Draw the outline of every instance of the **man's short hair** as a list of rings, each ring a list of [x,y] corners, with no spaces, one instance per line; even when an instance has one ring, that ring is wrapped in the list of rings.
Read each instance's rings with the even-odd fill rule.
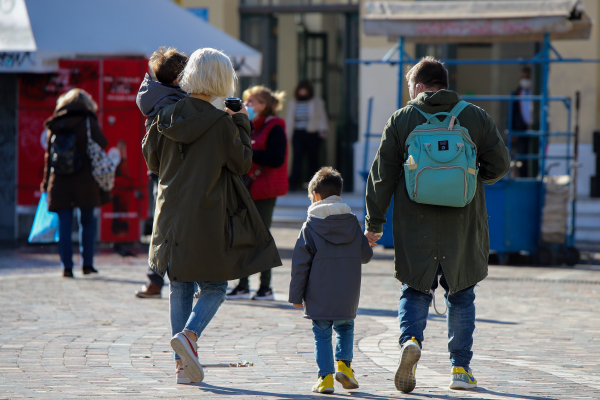
[[[531,67],[529,66],[524,66],[523,68],[522,66],[521,72],[524,73],[531,75],[532,71]]]
[[[166,48],[161,46],[159,50],[155,51],[150,58],[148,63],[151,70],[159,82],[165,84],[172,84],[185,68],[188,58],[185,54],[179,52],[173,47]]]
[[[415,65],[410,69],[406,75],[407,82],[413,82],[417,85],[419,83],[429,88],[448,89],[449,85],[449,80],[448,71],[442,62],[430,56],[428,56],[423,58]]]
[[[322,167],[313,177],[310,181],[308,189],[309,195],[312,199],[313,192],[319,193],[322,199],[325,199],[331,196],[341,196],[343,185],[343,179],[340,173],[332,167]]]

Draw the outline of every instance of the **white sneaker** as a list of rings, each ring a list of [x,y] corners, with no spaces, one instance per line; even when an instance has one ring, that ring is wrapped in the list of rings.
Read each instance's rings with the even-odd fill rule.
[[[394,380],[396,389],[402,392],[407,393],[412,392],[416,385],[416,379],[415,377],[417,365],[421,355],[421,349],[416,339],[413,337],[402,345],[399,364]]]
[[[176,383],[179,384],[190,384],[191,382],[190,378],[187,375],[182,365],[178,365],[177,367],[176,376]]]
[[[192,382],[202,382],[204,377],[203,369],[198,359],[197,349],[198,347],[196,343],[191,341],[182,331],[173,337],[170,342],[173,349],[182,360],[184,369],[186,374]]]

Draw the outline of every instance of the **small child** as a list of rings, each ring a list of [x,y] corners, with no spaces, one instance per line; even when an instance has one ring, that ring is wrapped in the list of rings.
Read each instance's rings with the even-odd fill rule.
[[[341,174],[331,167],[323,167],[314,176],[308,185],[309,197],[312,203],[308,210],[308,217],[302,228],[293,253],[289,300],[297,309],[304,308],[305,313],[304,317],[313,321],[313,330],[315,337],[315,356],[318,367],[318,380],[312,391],[318,393],[334,393],[333,373],[345,389],[355,389],[359,387],[351,366],[353,356],[354,322],[359,302],[361,279],[361,265],[370,262],[373,252],[355,216],[348,205],[342,202],[341,196],[343,181]],[[336,359],[339,372],[335,373],[332,346],[332,328],[337,332]]]
[[[146,132],[148,132],[154,118],[161,109],[178,101],[188,96],[188,94],[179,88],[180,75],[187,63],[188,57],[172,47],[166,48],[161,46],[159,50],[155,51],[150,58],[148,64],[158,82],[152,80],[149,74],[146,74],[137,94],[136,103],[143,115],[147,117],[146,124]]]

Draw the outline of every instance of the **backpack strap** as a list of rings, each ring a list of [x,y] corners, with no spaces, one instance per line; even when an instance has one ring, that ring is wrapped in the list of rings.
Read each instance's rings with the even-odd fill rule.
[[[413,108],[417,110],[420,114],[424,116],[427,121],[432,117],[432,114],[427,113],[421,110],[417,107],[413,105],[409,105]]]
[[[470,103],[467,102],[463,100],[461,100],[454,106],[450,112],[451,115],[457,117]]]

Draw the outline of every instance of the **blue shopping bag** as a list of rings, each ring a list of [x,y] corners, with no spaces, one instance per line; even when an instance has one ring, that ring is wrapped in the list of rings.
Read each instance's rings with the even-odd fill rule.
[[[30,235],[28,239],[29,243],[50,243],[59,241],[59,221],[57,213],[49,212],[48,210],[47,193],[42,193],[35,216]]]

